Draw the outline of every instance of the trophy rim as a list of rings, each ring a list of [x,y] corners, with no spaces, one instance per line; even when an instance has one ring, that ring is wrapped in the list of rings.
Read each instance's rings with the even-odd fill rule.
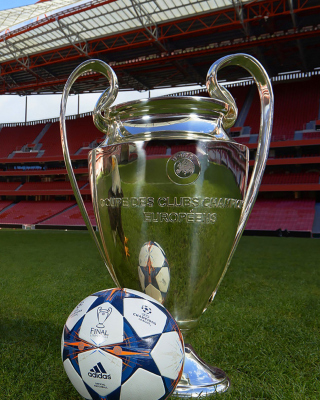
[[[169,132],[164,134],[163,132],[146,132],[138,134],[133,135],[130,137],[122,137],[112,143],[108,143],[108,137],[101,143],[97,146],[89,150],[88,155],[89,160],[91,153],[102,150],[107,151],[107,148],[112,148],[116,145],[127,144],[132,144],[136,142],[148,142],[154,140],[163,140],[167,141],[184,140],[190,140],[190,135],[195,133],[191,131],[176,131],[174,132]],[[244,152],[244,151],[249,152],[249,149],[247,145],[236,141],[232,138],[227,135],[223,137],[218,137],[214,135],[202,133],[197,135],[193,140],[198,140],[200,139],[204,141],[217,143],[219,142],[224,143],[228,143],[236,147],[241,151]]]
[[[207,111],[207,113],[219,113],[226,114],[229,109],[229,105],[225,102],[221,100],[209,97],[197,96],[160,96],[156,97],[148,98],[134,100],[117,104],[111,107],[110,108],[110,114],[116,113],[136,110],[141,108],[143,112],[154,110],[159,108],[164,105],[172,106],[172,104],[178,104],[178,109],[180,113],[183,108],[190,113],[200,111]]]

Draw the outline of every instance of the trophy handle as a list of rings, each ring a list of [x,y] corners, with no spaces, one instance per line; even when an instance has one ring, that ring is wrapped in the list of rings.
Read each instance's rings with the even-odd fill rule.
[[[272,86],[268,76],[262,65],[252,56],[245,54],[234,54],[222,58],[218,60],[210,67],[207,77],[207,88],[211,97],[215,97],[228,103],[230,107],[223,122],[223,127],[228,128],[234,124],[237,116],[237,108],[234,100],[230,93],[225,88],[220,86],[217,80],[217,71],[227,66],[239,66],[244,68],[251,74],[254,79],[258,89],[260,100],[261,109],[260,126],[256,156],[252,174],[246,193],[240,218],[235,238],[226,266],[217,286],[209,300],[212,300],[225,274],[243,232],[257,196],[267,161],[271,137],[273,118],[273,110],[274,102]]]
[[[109,65],[102,61],[93,59],[94,60],[88,60],[79,65],[70,75],[66,83],[62,94],[60,112],[60,133],[64,159],[69,179],[78,205],[83,218],[88,229],[111,276],[118,287],[120,287],[119,283],[104,252],[92,225],[78,186],[73,169],[70,156],[67,138],[66,123],[65,123],[67,100],[72,86],[78,77],[85,73],[92,72],[100,73],[109,79],[110,87],[103,92],[96,105],[94,112],[94,122],[98,129],[105,131],[105,118],[102,114],[103,108],[109,107],[113,103],[117,96],[118,90],[118,85],[117,76]]]

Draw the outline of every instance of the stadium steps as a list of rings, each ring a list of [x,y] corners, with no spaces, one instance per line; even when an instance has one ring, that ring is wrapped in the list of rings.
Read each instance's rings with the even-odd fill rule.
[[[12,203],[6,206],[0,210],[0,214],[6,211],[14,206],[15,206],[16,203],[12,202]]]
[[[303,131],[295,131],[294,136],[294,140],[303,140]]]
[[[246,99],[238,116],[237,123],[236,121],[237,126],[244,126],[244,124],[251,106],[254,96],[256,90],[256,86],[254,85],[252,85],[250,89]]]
[[[48,130],[52,124],[53,123],[47,123],[39,134],[35,139],[33,142],[34,144],[38,145],[40,141]],[[42,145],[43,144],[40,144],[40,148]]]
[[[89,149],[89,151],[92,150],[93,147],[92,146],[94,141],[90,142],[89,146],[84,147],[80,147],[75,153],[74,155],[79,155],[82,151],[83,150]]]
[[[44,219],[38,222],[40,225],[40,223],[44,223],[48,220],[53,219],[51,218],[56,217],[63,213],[72,209],[78,206],[77,205],[76,203],[59,212]]]
[[[45,150],[39,150],[37,155],[36,158],[38,158],[42,157],[42,156],[45,152]]]
[[[312,233],[315,234],[320,234],[320,203],[316,203],[315,208],[315,212],[314,221],[312,229]]]

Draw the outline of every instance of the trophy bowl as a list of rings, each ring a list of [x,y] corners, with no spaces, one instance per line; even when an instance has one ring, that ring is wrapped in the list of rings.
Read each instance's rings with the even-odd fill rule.
[[[111,276],[118,287],[125,287],[143,292],[161,302],[170,312],[177,322],[184,336],[197,325],[200,317],[214,297],[233,255],[256,198],[266,162],[270,141],[273,112],[273,96],[270,82],[264,68],[252,57],[242,53],[222,58],[213,64],[208,73],[207,86],[211,98],[193,97],[160,97],[134,101],[112,106],[117,95],[118,87],[116,75],[108,65],[98,60],[89,60],[80,65],[69,77],[63,93],[61,105],[61,138],[66,167],[80,210]],[[88,71],[100,72],[109,78],[110,86],[100,97],[96,105],[93,118],[96,127],[106,134],[106,140],[88,153],[90,183],[93,206],[97,223],[98,235],[93,229],[80,194],[70,160],[65,123],[67,98],[72,85],[79,76]],[[217,82],[217,70],[229,65],[239,65],[248,70],[256,81],[261,101],[261,122],[256,162],[248,185],[249,152],[247,147],[230,139],[225,131],[234,124],[237,117],[237,109],[231,94]],[[222,370],[208,365],[195,352],[191,345],[186,344],[184,372],[175,392],[178,397],[193,397],[226,391],[230,384],[228,377]]]

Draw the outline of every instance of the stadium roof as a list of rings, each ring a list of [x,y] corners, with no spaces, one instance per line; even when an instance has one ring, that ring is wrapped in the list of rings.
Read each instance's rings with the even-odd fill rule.
[[[14,9],[9,9],[0,11],[0,32],[4,31],[31,20],[34,18],[36,19],[43,15],[50,13],[60,8],[65,7],[74,3],[74,0],[59,0],[49,1],[43,0],[36,3],[26,6],[18,7]]]
[[[0,35],[0,94],[11,93],[27,94],[36,93],[61,92],[67,77],[79,63],[89,58],[99,58],[111,64],[119,78],[121,90],[147,90],[157,88],[204,83],[207,70],[216,59],[226,54],[237,52],[246,52],[258,58],[272,76],[291,70],[308,72],[320,67],[319,47],[320,19],[320,2],[316,0],[144,0],[96,0],[77,2],[70,0],[51,0],[0,12],[0,24],[2,31]],[[100,91],[107,86],[105,78],[95,75],[88,75],[78,80],[74,87],[75,92]],[[233,69],[223,74],[222,78],[237,79],[247,74]]]

